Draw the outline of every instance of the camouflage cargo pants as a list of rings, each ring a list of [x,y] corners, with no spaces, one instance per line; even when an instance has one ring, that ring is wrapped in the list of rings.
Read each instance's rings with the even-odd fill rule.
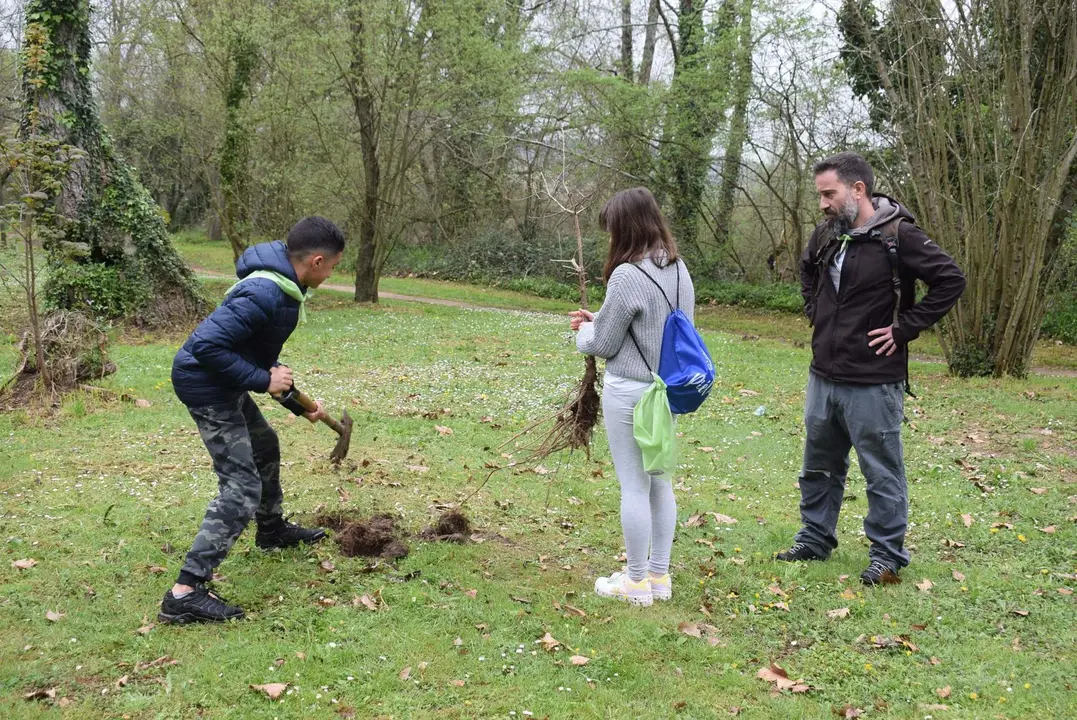
[[[226,403],[188,408],[197,426],[202,439],[213,460],[213,467],[219,479],[217,496],[210,502],[199,530],[180,573],[178,583],[190,584],[211,579],[214,570],[223,560],[252,518],[261,526],[280,518],[283,497],[280,482],[280,450],[278,438],[249,394],[245,393],[237,400]]]

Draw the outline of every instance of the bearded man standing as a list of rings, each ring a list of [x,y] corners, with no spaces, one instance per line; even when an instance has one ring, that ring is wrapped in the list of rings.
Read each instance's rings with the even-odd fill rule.
[[[907,527],[908,499],[901,436],[904,394],[908,388],[908,343],[943,317],[959,299],[965,287],[965,277],[952,258],[927,237],[906,209],[889,196],[874,193],[874,174],[869,164],[857,153],[842,152],[818,162],[812,169],[825,220],[814,229],[799,267],[806,313],[813,324],[812,357],[805,406],[806,439],[800,481],[802,526],[791,548],[776,555],[780,561],[826,560],[837,545],[837,524],[848,472],[850,449],[855,449],[867,485],[868,511],[863,527],[870,544],[870,564],[860,577],[866,586],[890,581],[910,561],[904,542]],[[928,293],[917,303],[915,292],[916,279],[928,285]]]

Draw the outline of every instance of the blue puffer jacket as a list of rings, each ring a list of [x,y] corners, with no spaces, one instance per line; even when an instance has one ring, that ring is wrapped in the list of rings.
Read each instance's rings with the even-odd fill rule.
[[[271,280],[255,278],[239,284],[193,332],[175,356],[172,371],[172,383],[177,396],[186,406],[199,406],[230,402],[246,391],[266,392],[270,379],[269,369],[277,364],[282,347],[298,323],[299,302],[288,296]],[[235,265],[240,279],[257,270],[274,271],[299,283],[284,243],[276,241],[252,246],[246,250]]]

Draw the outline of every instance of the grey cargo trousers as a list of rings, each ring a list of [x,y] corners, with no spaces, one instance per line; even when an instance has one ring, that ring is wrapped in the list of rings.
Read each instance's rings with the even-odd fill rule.
[[[831,382],[809,372],[804,417],[807,434],[799,483],[801,495],[800,509],[802,526],[795,539],[825,558],[838,546],[836,529],[850,463],[849,450],[856,449],[860,469],[865,477],[868,509],[864,522],[865,533],[870,542],[869,556],[895,570],[908,565],[909,555],[904,546],[908,512],[908,496],[900,431],[903,419],[904,383],[865,385]]]

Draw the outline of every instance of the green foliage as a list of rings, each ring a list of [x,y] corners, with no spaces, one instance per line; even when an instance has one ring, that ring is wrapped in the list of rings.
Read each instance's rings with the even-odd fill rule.
[[[1047,338],[1058,340],[1071,345],[1077,345],[1077,297],[1073,296],[1068,297],[1060,295],[1053,299],[1045,315],[1042,328],[1042,335]]]
[[[45,287],[44,298],[47,307],[58,309],[80,309],[100,318],[118,318],[129,317],[150,302],[150,288],[143,284],[131,282],[123,268],[97,263],[70,263],[58,263],[52,268]]]

